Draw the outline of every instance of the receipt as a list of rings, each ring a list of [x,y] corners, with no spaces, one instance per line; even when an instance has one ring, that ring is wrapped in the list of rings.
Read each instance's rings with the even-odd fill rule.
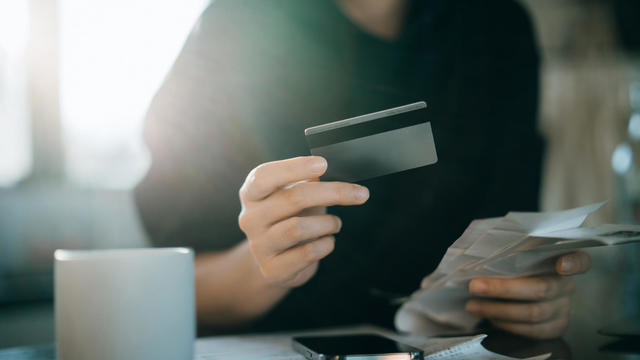
[[[547,274],[554,271],[555,261],[559,256],[581,249],[600,246],[611,246],[640,241],[640,225],[617,225],[611,224],[588,227],[581,226],[589,215],[600,208],[604,203],[599,203],[564,211],[535,213],[512,212],[503,217],[473,221],[462,235],[446,252],[436,270],[422,281],[421,288],[412,295],[402,306],[396,315],[396,327],[403,331],[415,331],[419,329],[426,333],[438,327],[428,323],[433,322],[465,332],[474,328],[480,320],[472,316],[464,310],[464,306],[471,296],[467,290],[469,281],[476,277],[498,277],[509,278]],[[427,320],[412,320],[411,316],[421,316]]]
[[[481,343],[488,335],[478,335],[467,340],[461,343],[448,343],[449,338],[437,339],[431,339],[423,345],[426,353],[428,348],[442,348],[445,343],[447,348],[437,351],[430,351],[431,355],[425,356],[424,360],[451,360],[464,359],[487,360],[508,360],[514,358],[498,354],[490,351],[483,347]],[[547,353],[538,356],[527,358],[527,360],[542,360],[547,359],[552,355]]]

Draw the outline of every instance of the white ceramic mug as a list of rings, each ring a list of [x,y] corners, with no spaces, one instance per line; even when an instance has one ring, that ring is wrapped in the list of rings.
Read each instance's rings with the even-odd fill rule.
[[[58,359],[63,360],[165,360],[192,360],[195,332],[194,256],[189,248],[148,248],[144,249],[99,250],[56,250],[55,255],[55,316]]]

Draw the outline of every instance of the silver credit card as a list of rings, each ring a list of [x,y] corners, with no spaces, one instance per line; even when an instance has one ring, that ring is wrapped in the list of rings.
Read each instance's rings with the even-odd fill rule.
[[[312,154],[324,157],[328,163],[328,169],[321,179],[355,182],[437,163],[437,155],[430,122],[427,121],[427,106],[424,101],[411,104],[313,127],[305,130],[306,139]]]

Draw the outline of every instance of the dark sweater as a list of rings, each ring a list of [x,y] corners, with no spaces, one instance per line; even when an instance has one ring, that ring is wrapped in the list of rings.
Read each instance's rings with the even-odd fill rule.
[[[191,246],[199,252],[227,249],[245,238],[236,223],[240,208],[237,192],[248,172],[262,162],[309,154],[302,131],[307,127],[425,99],[439,155],[438,164],[366,181],[372,197],[361,207],[336,207],[328,210],[342,218],[344,224],[333,253],[322,261],[317,275],[306,284],[294,290],[266,316],[255,323],[251,331],[330,326],[364,322],[390,326],[395,309],[383,295],[406,295],[419,286],[420,280],[434,269],[447,247],[461,234],[471,219],[505,215],[508,210],[537,210],[543,144],[536,132],[539,61],[530,20],[524,10],[511,0],[415,0],[400,39],[388,42],[366,34],[346,18],[331,0],[218,0],[206,10],[151,105],[144,134],[154,160],[149,173],[136,190],[136,201],[152,242],[158,246]]]

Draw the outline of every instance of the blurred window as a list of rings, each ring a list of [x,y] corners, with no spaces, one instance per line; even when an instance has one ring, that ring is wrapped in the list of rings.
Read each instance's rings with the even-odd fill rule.
[[[24,0],[0,0],[0,186],[10,186],[24,178],[30,173],[32,166],[31,142],[28,104],[26,46],[28,38],[29,20],[28,2]]]
[[[66,172],[73,182],[85,186],[124,189],[131,188],[144,174],[148,166],[148,158],[141,137],[144,114],[155,92],[174,61],[195,21],[208,2],[207,0],[59,0],[61,58],[60,63],[60,99]]]

